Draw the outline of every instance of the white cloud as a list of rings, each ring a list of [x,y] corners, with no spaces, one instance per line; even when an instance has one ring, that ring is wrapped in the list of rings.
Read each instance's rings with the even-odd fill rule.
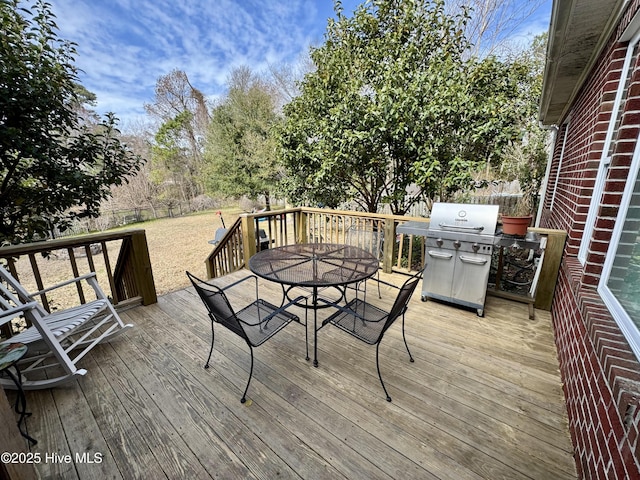
[[[144,115],[143,103],[153,101],[156,80],[176,68],[185,71],[193,84],[211,98],[222,95],[229,73],[235,66],[246,65],[255,71],[265,70],[270,65],[295,62],[313,44],[321,44],[328,17],[333,16],[333,0],[218,0],[214,2],[195,0],[49,0],[56,15],[61,37],[77,43],[77,66],[81,69],[80,80],[84,86],[97,95],[99,113],[111,111],[124,120],[131,116]],[[538,33],[548,28],[547,16],[538,26],[530,22],[518,33],[527,34],[532,27]],[[349,16],[360,2],[356,0],[343,0],[344,13]]]
[[[144,113],[143,104],[152,101],[156,79],[176,68],[185,71],[194,84],[208,96],[218,96],[223,92],[226,79],[234,66],[247,65],[255,71],[266,69],[269,64],[293,62],[314,42],[320,42],[326,26],[326,19],[333,14],[333,0],[221,0],[214,2],[198,0],[115,0],[98,2],[94,0],[51,0],[53,11],[56,15],[61,37],[78,43],[76,64],[81,70],[80,81],[98,96],[98,112],[114,111],[121,118]],[[345,11],[350,12],[355,8],[356,0],[345,1]]]

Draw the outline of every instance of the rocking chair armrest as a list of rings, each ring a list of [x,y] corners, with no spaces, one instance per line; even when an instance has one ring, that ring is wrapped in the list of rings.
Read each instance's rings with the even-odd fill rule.
[[[20,305],[15,307],[0,311],[0,326],[8,322],[19,314],[25,311],[30,310],[39,305],[36,301],[32,301]]]
[[[86,280],[97,277],[95,272],[90,272],[92,273],[85,274],[78,277],[74,278],[64,281],[52,286],[35,292],[29,293],[30,297],[34,297],[67,285],[80,282],[83,280]]]

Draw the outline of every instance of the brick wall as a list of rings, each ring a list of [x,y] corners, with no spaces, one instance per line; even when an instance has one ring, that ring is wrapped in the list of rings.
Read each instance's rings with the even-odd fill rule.
[[[552,315],[577,468],[582,479],[640,479],[638,432],[640,417],[640,364],[617,324],[603,303],[596,289],[599,282],[621,199],[630,171],[630,166],[640,129],[640,64],[635,66],[630,77],[621,81],[629,82],[628,93],[619,121],[618,134],[612,150],[606,153],[611,156],[611,163],[597,213],[592,236],[587,239],[588,247],[584,265],[578,261],[577,256],[582,241],[589,208],[612,114],[616,94],[628,45],[616,41],[638,10],[639,0],[634,0],[584,85],[556,137],[547,191],[544,196],[541,226],[567,230],[568,237],[553,304]]]
[[[567,257],[562,265],[552,311],[558,356],[563,378],[563,387],[566,399],[570,430],[574,446],[574,454],[580,478],[615,480],[640,478],[640,466],[638,462],[638,427],[640,419],[636,382],[640,379],[636,361],[618,327],[594,290],[581,285],[580,279],[582,267],[575,258]]]

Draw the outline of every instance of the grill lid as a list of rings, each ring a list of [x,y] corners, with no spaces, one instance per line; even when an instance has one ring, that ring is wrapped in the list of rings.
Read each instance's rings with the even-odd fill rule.
[[[499,207],[498,205],[465,204],[447,203],[434,203],[431,213],[429,227],[429,234],[432,235],[443,232],[472,235],[495,236]]]

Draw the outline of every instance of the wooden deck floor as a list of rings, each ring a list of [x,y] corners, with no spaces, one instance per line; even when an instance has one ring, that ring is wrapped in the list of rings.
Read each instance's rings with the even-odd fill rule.
[[[489,297],[484,319],[462,309],[433,302],[421,303],[419,291],[414,295],[407,315],[406,332],[416,362],[409,364],[402,340],[400,321],[391,328],[380,348],[382,373],[393,402],[385,401],[376,373],[374,349],[329,326],[319,332],[319,368],[304,360],[304,333],[301,325],[292,324],[256,351],[256,363],[247,406],[239,402],[250,369],[247,345],[229,332],[218,328],[211,369],[201,368],[210,343],[210,326],[203,307],[191,288],[162,296],[157,304],[126,311],[122,317],[136,325],[124,336],[96,349],[83,363],[89,374],[67,387],[26,393],[33,416],[28,419],[29,432],[40,442],[31,450],[42,454],[38,470],[43,478],[142,478],[199,479],[203,478],[406,479],[576,479],[576,475],[548,312],[536,311],[536,320],[528,320],[526,305]],[[279,299],[280,288],[261,281],[261,297]],[[396,291],[383,289],[383,303],[392,301]],[[71,455],[71,461],[53,460],[51,455]],[[399,285],[404,278],[396,274],[390,279]]]

